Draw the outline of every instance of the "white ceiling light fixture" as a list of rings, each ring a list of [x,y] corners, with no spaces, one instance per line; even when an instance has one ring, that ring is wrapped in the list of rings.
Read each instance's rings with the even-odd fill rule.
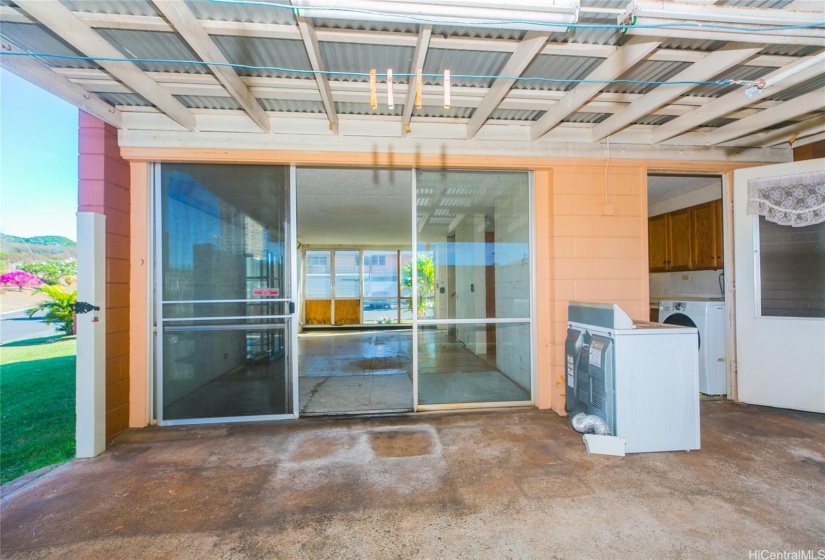
[[[442,24],[446,25],[555,32],[565,32],[570,24],[577,23],[581,0],[501,0],[497,1],[485,0],[291,0],[297,15],[302,17],[359,20],[420,24]]]

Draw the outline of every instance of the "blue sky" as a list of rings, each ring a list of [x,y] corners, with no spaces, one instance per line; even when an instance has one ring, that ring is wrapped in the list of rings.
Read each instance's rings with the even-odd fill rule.
[[[3,233],[25,237],[40,235],[60,235],[76,240],[78,133],[78,110],[74,106],[4,70],[0,70],[0,229]]]

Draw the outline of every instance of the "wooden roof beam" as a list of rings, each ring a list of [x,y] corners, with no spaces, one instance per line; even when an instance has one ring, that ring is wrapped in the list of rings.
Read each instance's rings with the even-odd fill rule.
[[[0,61],[0,66],[43,89],[48,91],[61,98],[85,112],[117,128],[122,128],[122,115],[120,111],[83,87],[74,83],[30,57],[20,56],[1,56]],[[3,38],[0,48],[5,52],[26,52]]]
[[[550,35],[549,33],[535,32],[527,32],[499,74],[506,77],[496,79],[483,99],[480,103],[467,124],[467,138],[472,139],[509,92],[515,82],[515,78],[506,78],[520,76],[528,66],[542,50]]]
[[[692,89],[695,85],[687,83],[678,85],[667,84],[658,86],[625,108],[594,127],[593,132],[593,141],[597,142],[614,133],[636,120],[653,112]],[[741,45],[732,44],[711,53],[668,80],[668,82],[688,82],[705,81],[755,55],[760,51],[761,47],[745,47]]]
[[[415,101],[417,73],[418,69],[423,69],[432,34],[432,25],[422,25],[420,28],[410,69],[410,77],[408,82],[402,117],[402,137],[406,137],[408,131],[410,126]]]
[[[332,92],[328,78],[324,73],[325,67],[318,40],[315,28],[306,18],[296,16],[299,30],[312,68],[315,72],[315,79],[329,123],[329,127],[335,135],[339,135],[339,121],[332,94]]]
[[[123,54],[104,39],[90,27],[79,19],[58,0],[15,0],[17,5],[86,56],[97,59],[110,58],[124,58]],[[169,117],[188,130],[195,130],[195,119],[193,114],[182,104],[132,62],[96,60],[98,64],[130,88],[151,102]]]
[[[256,99],[232,67],[223,65],[229,62],[201,25],[198,20],[188,7],[185,2],[169,0],[154,0],[154,4],[172,25],[177,32],[204,62],[213,62],[219,64],[208,64],[208,67],[225,89],[238,103],[258,127],[265,133],[270,132],[270,124],[268,116]]]
[[[531,140],[537,140],[552,130],[565,118],[578,109],[601,91],[605,86],[604,82],[615,79],[652,53],[659,46],[660,41],[641,38],[632,38],[588,75],[585,79],[596,83],[579,83],[560,100],[549,108],[547,112],[531,126]]]

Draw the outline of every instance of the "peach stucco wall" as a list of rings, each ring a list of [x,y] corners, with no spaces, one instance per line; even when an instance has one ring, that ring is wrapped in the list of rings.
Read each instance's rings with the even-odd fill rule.
[[[658,171],[723,173],[738,165],[720,162],[650,161],[565,159],[553,160],[534,158],[482,158],[467,156],[377,155],[363,164],[378,166],[534,170],[534,192],[536,296],[537,405],[564,414],[563,352],[568,301],[575,300],[619,303],[634,319],[646,320],[649,314],[647,256],[647,168]],[[140,309],[143,317],[133,315],[131,337],[132,382],[130,425],[143,427],[147,422],[148,340],[148,311],[149,277],[143,263],[149,262],[148,248],[147,161],[177,161],[213,163],[255,163],[344,166],[358,165],[365,159],[358,154],[179,149],[124,148],[124,156],[132,162],[132,181],[136,186],[132,194],[132,310]]]
[[[130,402],[129,386],[130,380],[130,265],[130,185],[129,164],[121,157],[115,128],[81,111],[79,115],[78,210],[106,215],[106,344],[106,396],[105,400],[106,420],[106,442],[109,443],[128,426]]]

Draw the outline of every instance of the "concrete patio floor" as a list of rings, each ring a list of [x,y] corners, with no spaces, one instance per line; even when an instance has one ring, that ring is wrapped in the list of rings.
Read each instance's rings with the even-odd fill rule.
[[[713,401],[702,402],[702,451],[632,455],[622,458],[586,455],[579,435],[551,411],[526,410],[359,419],[317,419],[277,423],[129,430],[101,457],[69,463],[2,497],[1,555],[11,558],[586,558],[749,558],[749,551],[814,550],[825,548],[825,416]]]

